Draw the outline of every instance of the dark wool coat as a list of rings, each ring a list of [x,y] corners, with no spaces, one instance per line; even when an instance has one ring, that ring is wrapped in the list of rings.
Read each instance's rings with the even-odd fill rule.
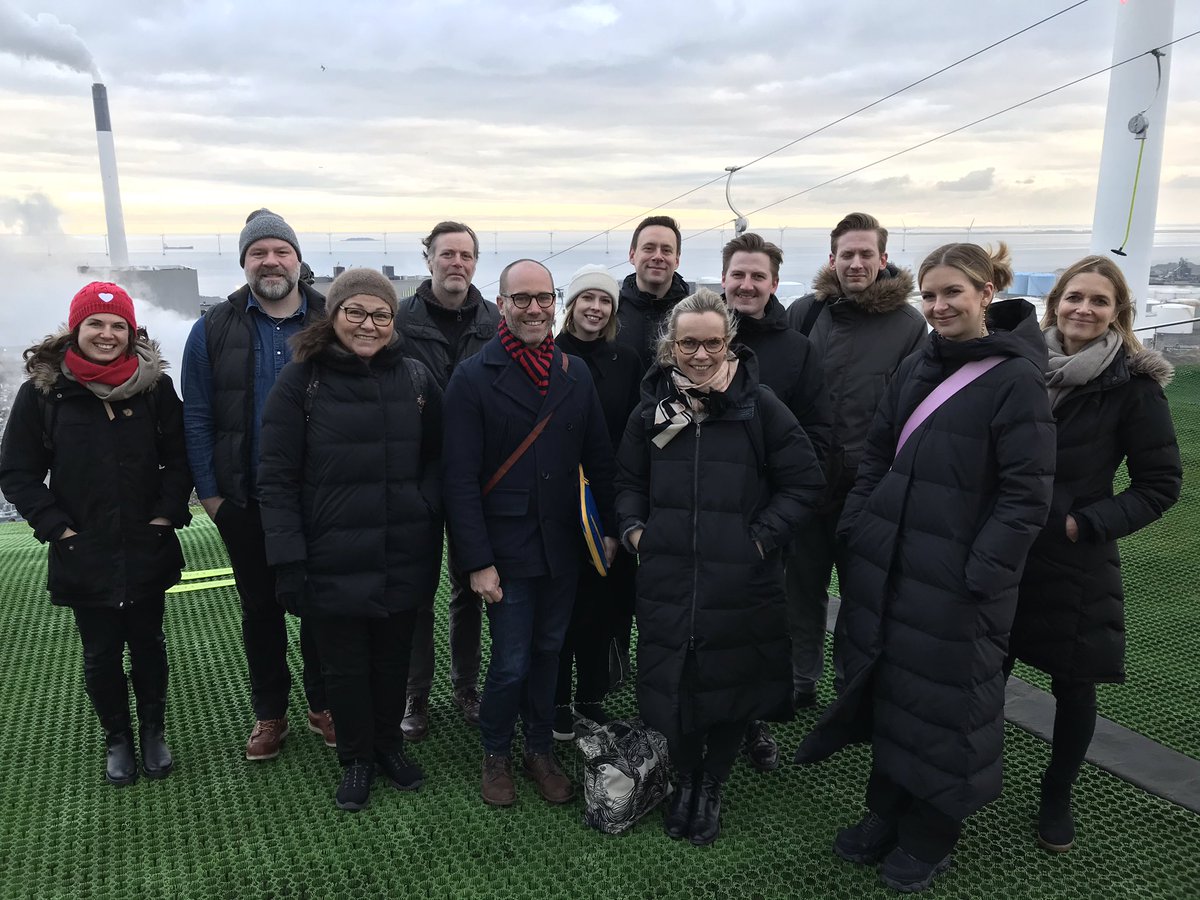
[[[1011,300],[990,305],[988,321],[994,332],[985,338],[953,343],[931,334],[925,350],[906,359],[893,379],[870,432],[857,483],[848,498],[838,529],[849,559],[841,581],[842,603],[835,651],[848,685],[801,747],[797,761],[816,761],[851,740],[871,740],[875,765],[895,783],[959,821],[1000,794],[1002,779],[1004,665],[1025,557],[1049,511],[1055,460],[1054,426],[1045,389],[1046,348],[1029,302]],[[1010,357],[949,399],[918,428],[892,462],[901,428],[921,400],[965,362],[995,355]]]
[[[435,320],[429,306],[436,303],[432,293],[432,282],[428,279],[418,287],[414,295],[401,301],[397,313],[397,328],[404,337],[407,354],[423,362],[432,372],[439,386],[444,390],[455,367],[460,361],[476,353],[495,335],[500,316],[497,307],[493,302],[485,300],[477,288],[470,286],[467,298],[458,313],[463,323],[463,329],[456,346],[452,347]]]
[[[761,319],[739,316],[736,342],[750,348],[756,356],[761,383],[771,388],[788,407],[804,429],[811,442],[819,460],[823,462],[829,449],[832,426],[832,411],[819,358],[808,339],[789,325],[785,309],[776,297],[771,295]]]
[[[638,628],[637,695],[640,715],[673,742],[684,733],[706,730],[714,724],[788,715],[791,709],[792,678],[781,548],[815,506],[824,485],[819,465],[805,432],[774,393],[760,385],[753,353],[743,347],[738,350],[739,368],[719,410],[697,426],[686,427],[661,450],[650,442],[656,405],[672,392],[667,370],[655,366],[644,379],[642,404],[631,418],[618,457],[618,515],[622,535],[644,526],[639,548],[636,609]],[[683,683],[688,654],[694,659],[686,688]]]
[[[1057,408],[1057,465],[1052,504],[1047,524],[1031,550],[1021,585],[1010,653],[1056,677],[1097,682],[1124,682],[1124,605],[1117,541],[1156,520],[1179,498],[1183,473],[1172,419],[1163,389],[1174,369],[1156,351],[1143,351],[1129,357],[1122,351],[1100,376],[1067,396]],[[1112,481],[1122,460],[1126,459],[1131,484],[1114,498]],[[1065,537],[1066,515],[1074,516],[1081,534],[1075,544]]]
[[[188,500],[192,487],[183,436],[182,406],[155,345],[142,338],[138,341],[160,375],[150,388],[127,399],[106,404],[83,385],[62,375],[61,367],[70,336],[62,333],[34,348],[30,378],[19,389],[7,423],[0,455],[0,490],[32,527],[38,541],[49,542],[47,588],[55,605],[117,607],[159,597],[178,580],[185,561],[174,529],[189,524]],[[149,524],[151,518],[167,518],[174,527]],[[71,538],[60,538],[67,527],[79,533]]]
[[[578,466],[583,464],[607,535],[613,532],[613,455],[604,418],[588,367],[579,358],[572,358],[564,372],[562,351],[555,347],[547,396],[541,396],[524,370],[508,354],[497,335],[478,353],[457,366],[445,394],[443,490],[448,528],[457,564],[468,574],[495,565],[502,579],[572,575],[585,558],[580,516]],[[543,418],[552,411],[553,415],[540,435],[485,498],[482,488]]]
[[[564,331],[554,338],[561,351],[576,356],[585,362],[592,376],[615,453],[623,436],[629,416],[639,403],[641,381],[646,371],[637,352],[630,347],[616,342],[597,341],[583,341]]]
[[[347,352],[331,338],[318,349],[297,344],[295,360],[284,367],[264,409],[259,480],[267,559],[272,566],[303,561],[307,582],[298,602],[300,614],[379,618],[431,603],[440,575],[443,523],[440,509],[441,391],[425,366],[420,399],[404,351],[404,341],[397,335],[393,343],[366,361]],[[306,422],[305,399],[316,367],[317,380]]]
[[[902,360],[926,343],[927,326],[920,312],[907,302],[913,287],[912,273],[889,264],[866,290],[853,296],[844,296],[833,267],[823,267],[814,280],[814,292],[793,302],[786,310],[788,323],[798,330],[814,303],[821,302],[821,310],[807,335],[822,366],[833,417],[831,448],[825,460],[831,495],[840,499],[852,486],[867,434],[886,386]]]
[[[667,315],[673,307],[689,293],[688,284],[677,272],[673,274],[672,282],[666,294],[660,299],[637,288],[636,273],[630,273],[622,282],[617,314],[620,325],[617,337],[619,343],[632,347],[641,356],[643,372],[653,365],[656,353],[657,341]]]

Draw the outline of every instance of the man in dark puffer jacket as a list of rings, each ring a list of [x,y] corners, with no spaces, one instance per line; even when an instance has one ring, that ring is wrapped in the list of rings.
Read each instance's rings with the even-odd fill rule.
[[[670,216],[651,216],[640,222],[630,243],[629,262],[636,270],[622,282],[617,314],[620,325],[616,341],[632,347],[641,355],[644,368],[649,368],[653,361],[658,337],[667,314],[689,292],[687,283],[677,273],[681,247],[681,234],[678,224]]]
[[[902,360],[924,342],[927,331],[922,315],[906,301],[914,286],[910,272],[888,265],[886,249],[887,232],[872,215],[851,212],[832,230],[829,264],[817,274],[812,293],[794,302],[787,310],[788,323],[808,337],[822,365],[833,414],[833,432],[825,463],[827,488],[821,512],[796,538],[807,553],[790,561],[787,572],[793,642],[793,673],[797,708],[813,705],[823,670],[828,591],[835,558],[836,541],[834,531],[846,497],[853,486],[867,433],[887,384]]]
[[[739,343],[754,351],[758,365],[760,382],[775,392],[797,419],[812,444],[818,463],[823,463],[829,445],[832,415],[819,359],[807,338],[788,325],[785,310],[774,293],[778,286],[782,251],[756,234],[747,233],[728,242],[722,250],[722,286],[726,301],[737,314]],[[751,765],[761,771],[771,771],[779,766],[778,748],[765,721],[753,721],[747,733],[745,748]],[[788,583],[788,614],[789,632],[803,618],[798,605],[808,599],[797,590],[794,580]],[[785,567],[806,565],[802,557],[810,551],[802,542],[790,543],[785,560]],[[804,639],[803,633],[792,635],[793,643]]]
[[[249,670],[253,709],[257,720],[246,747],[246,759],[264,760],[276,757],[288,732],[286,713],[291,684],[287,661],[287,635],[283,610],[275,600],[275,571],[267,564],[256,482],[261,418],[268,393],[291,356],[288,340],[314,319],[324,317],[324,297],[299,281],[301,256],[295,231],[278,215],[264,208],[250,214],[239,238],[240,260],[248,283],[208,311],[193,327],[185,346],[182,369],[185,432],[188,457],[200,502],[222,535],[234,573],[242,609],[242,633]],[[310,631],[302,623],[300,637],[309,729],[321,734],[328,747],[336,746],[336,736],[327,704],[318,651]]]

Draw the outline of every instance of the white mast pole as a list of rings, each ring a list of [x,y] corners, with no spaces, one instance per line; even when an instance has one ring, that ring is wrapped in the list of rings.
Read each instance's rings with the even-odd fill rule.
[[[1117,14],[1113,58],[1114,64],[1141,54],[1146,55],[1111,71],[1107,111],[1092,233],[1091,252],[1111,257],[1123,271],[1136,300],[1138,321],[1145,320],[1161,169],[1172,47],[1156,58],[1151,52],[1172,41],[1175,0],[1121,0]],[[1144,128],[1131,130],[1131,119],[1141,113],[1144,117]]]

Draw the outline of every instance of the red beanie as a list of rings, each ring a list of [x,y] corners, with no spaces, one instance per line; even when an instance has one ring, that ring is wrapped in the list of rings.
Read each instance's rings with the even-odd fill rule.
[[[136,332],[137,328],[132,299],[124,289],[114,283],[92,282],[81,289],[72,299],[69,312],[68,327],[73,332],[81,322],[89,316],[100,313],[114,314],[126,320],[132,333]]]

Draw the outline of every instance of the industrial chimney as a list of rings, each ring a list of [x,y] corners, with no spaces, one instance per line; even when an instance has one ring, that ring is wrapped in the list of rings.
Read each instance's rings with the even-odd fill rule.
[[[110,265],[114,268],[126,268],[129,264],[128,254],[120,195],[114,143],[105,84],[94,83],[92,87],[95,119],[106,216]]]

